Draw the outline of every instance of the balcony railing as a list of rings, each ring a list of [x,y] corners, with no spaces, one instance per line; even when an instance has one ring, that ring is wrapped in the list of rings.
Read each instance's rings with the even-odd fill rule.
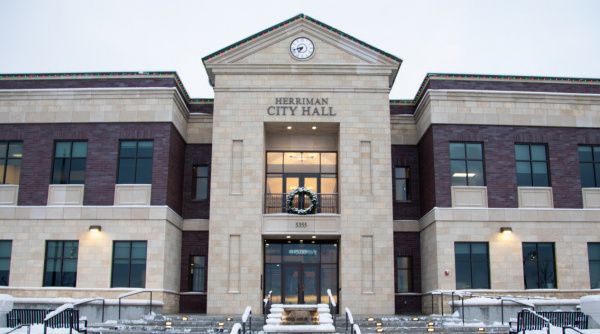
[[[288,194],[282,193],[265,193],[265,214],[282,213],[287,213],[286,202]],[[338,193],[317,193],[318,205],[315,213],[331,213],[335,214],[339,212],[338,199]],[[311,198],[307,195],[302,196],[298,195],[294,197],[293,207],[307,209],[311,204]]]

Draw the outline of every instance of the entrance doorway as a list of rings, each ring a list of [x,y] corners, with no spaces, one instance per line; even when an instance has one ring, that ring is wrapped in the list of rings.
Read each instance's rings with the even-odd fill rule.
[[[313,304],[329,302],[328,289],[330,290],[336,302],[338,298],[338,241],[311,241],[297,240],[293,241],[275,240],[265,240],[264,249],[265,258],[264,279],[264,293],[265,297],[271,292],[272,303],[295,304]]]

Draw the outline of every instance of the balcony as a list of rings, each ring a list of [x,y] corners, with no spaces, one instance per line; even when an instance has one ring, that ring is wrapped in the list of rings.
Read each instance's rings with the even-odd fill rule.
[[[284,193],[265,193],[265,214],[287,213],[286,202],[288,194]],[[339,212],[338,197],[338,193],[317,193],[318,204],[316,213],[321,213],[336,214]],[[294,196],[293,206],[297,208],[303,208],[305,209],[309,207],[311,203],[310,197],[306,195],[302,196]]]

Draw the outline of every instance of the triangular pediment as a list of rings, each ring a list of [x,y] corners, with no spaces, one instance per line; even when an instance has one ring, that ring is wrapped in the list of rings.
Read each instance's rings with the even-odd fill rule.
[[[231,45],[204,58],[203,61],[210,78],[214,82],[214,74],[224,69],[238,73],[262,73],[266,72],[277,74],[302,72],[313,73],[318,70],[323,71],[338,71],[346,69],[356,71],[384,71],[389,73],[391,86],[401,65],[402,60],[310,17],[301,14]],[[304,37],[310,40],[314,45],[314,53],[305,59],[298,59],[292,54],[290,46],[295,39]]]

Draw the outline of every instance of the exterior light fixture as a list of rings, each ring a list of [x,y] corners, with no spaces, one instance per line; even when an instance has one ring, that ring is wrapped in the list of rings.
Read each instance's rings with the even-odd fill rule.
[[[379,328],[383,327],[382,326],[382,323],[378,323],[375,325]]]
[[[434,328],[431,327],[426,330],[429,332],[434,332]]]
[[[101,230],[101,226],[99,225],[93,225],[89,226],[89,231],[92,232],[100,232]]]
[[[428,325],[429,326],[431,327],[435,325],[434,324],[433,322],[429,322]]]
[[[378,333],[382,333],[383,331],[383,329],[381,328],[379,328],[375,331]]]
[[[371,317],[366,320],[370,322],[374,321],[374,318]]]
[[[485,328],[478,328],[479,333],[480,332],[484,332],[485,330]]]
[[[287,126],[287,129],[290,130],[292,129],[292,126]]]
[[[313,126],[312,129],[315,130],[318,128],[315,126]]]
[[[501,227],[500,230],[501,233],[506,234],[512,233],[512,228],[510,227]]]
[[[167,321],[165,324],[165,327],[170,328],[171,328],[172,324],[172,322],[171,321]]]
[[[288,239],[290,239],[292,237],[288,235],[288,236],[285,237]]]
[[[415,317],[411,319],[413,320],[411,321],[417,321],[420,319],[416,317]]]
[[[219,329],[223,329],[224,325],[224,323],[218,323]]]
[[[318,236],[314,235],[313,234],[312,239],[316,239],[317,237]]]
[[[189,319],[187,317],[183,317],[182,320],[182,321],[186,321]]]
[[[229,322],[233,319],[231,318],[230,318],[225,319]]]

